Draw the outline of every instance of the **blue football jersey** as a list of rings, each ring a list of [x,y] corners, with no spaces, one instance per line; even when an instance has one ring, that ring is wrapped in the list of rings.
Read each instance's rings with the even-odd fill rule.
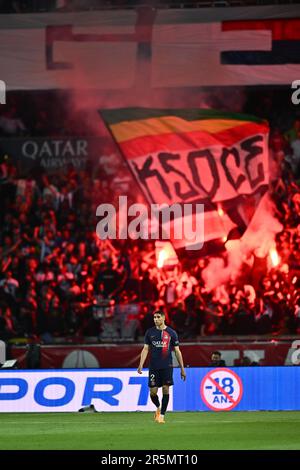
[[[150,351],[150,369],[162,369],[167,368],[172,366],[172,351],[174,347],[179,345],[178,336],[176,332],[171,328],[167,326],[163,331],[155,327],[148,329],[145,334],[145,344],[149,345]]]

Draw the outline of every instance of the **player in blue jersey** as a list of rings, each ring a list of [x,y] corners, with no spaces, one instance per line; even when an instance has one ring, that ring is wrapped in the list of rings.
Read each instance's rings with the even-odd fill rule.
[[[148,385],[150,389],[150,396],[152,401],[156,407],[155,417],[155,421],[162,424],[163,423],[169,400],[169,388],[173,383],[172,349],[174,349],[177,360],[181,369],[181,378],[185,381],[186,375],[181,352],[179,348],[178,336],[176,332],[165,324],[165,313],[159,310],[154,312],[154,320],[155,326],[147,330],[145,334],[145,343],[140,358],[140,362],[137,373],[142,374],[142,370],[149,351],[150,349],[150,355],[149,378]],[[160,386],[163,390],[162,402],[160,407],[160,402],[157,393]]]

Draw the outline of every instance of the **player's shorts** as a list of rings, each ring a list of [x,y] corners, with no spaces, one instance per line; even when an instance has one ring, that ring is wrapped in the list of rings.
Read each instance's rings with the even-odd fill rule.
[[[173,367],[167,367],[169,368],[161,369],[149,369],[149,372],[148,385],[150,388],[155,387],[161,387],[164,385],[173,385]]]

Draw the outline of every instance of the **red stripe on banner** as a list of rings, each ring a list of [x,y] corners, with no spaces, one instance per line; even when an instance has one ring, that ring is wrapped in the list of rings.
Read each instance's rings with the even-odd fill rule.
[[[290,364],[290,346],[293,340],[298,338],[295,336],[291,336],[281,340],[279,337],[276,343],[270,340],[266,340],[253,343],[249,338],[245,338],[240,342],[236,342],[236,338],[230,337],[224,342],[221,337],[217,342],[208,340],[206,344],[193,343],[183,344],[181,342],[180,348],[186,363],[193,367],[198,367],[209,366],[211,359],[211,355],[214,350],[221,350],[225,357],[228,353],[230,357],[237,357],[233,362],[229,361],[227,365],[230,366],[234,365],[238,366],[243,356],[248,354],[253,349],[255,354],[264,359],[264,366],[282,366]],[[131,344],[103,344],[91,346],[81,345],[80,350],[85,351],[94,356],[99,362],[101,368],[120,368],[120,357],[122,357],[122,366],[126,368],[135,368],[138,363],[140,355],[141,345]],[[50,369],[62,368],[66,357],[79,348],[74,345],[41,345],[41,367]],[[27,347],[23,346],[16,346],[12,345],[11,354],[12,358],[18,359],[18,363],[21,368],[26,368]],[[73,353],[72,359],[76,360]]]
[[[198,131],[186,133],[178,134],[171,133],[152,136],[146,136],[140,137],[119,143],[121,149],[124,156],[128,159],[134,159],[144,155],[162,151],[178,153],[180,151],[196,149],[200,149],[214,145],[223,145],[227,147],[231,146],[240,141],[252,135],[261,134],[265,134],[269,131],[267,125],[251,123],[243,125],[213,134],[209,134],[205,132]]]
[[[167,356],[169,348],[170,339],[171,339],[170,335],[167,331],[163,331],[162,338],[163,346],[162,350],[162,354],[164,357]]]
[[[222,31],[259,30],[272,30],[272,40],[300,40],[300,19],[283,19],[281,20],[258,20],[236,21],[228,21],[222,22]],[[238,43],[237,48],[238,50]]]

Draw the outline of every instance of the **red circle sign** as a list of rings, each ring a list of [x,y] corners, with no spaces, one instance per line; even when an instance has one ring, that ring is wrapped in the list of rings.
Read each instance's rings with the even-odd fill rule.
[[[208,372],[204,377],[201,383],[200,390],[201,397],[206,406],[215,411],[229,411],[236,407],[242,398],[243,390],[242,382],[239,376],[231,370],[226,368],[217,368]]]

